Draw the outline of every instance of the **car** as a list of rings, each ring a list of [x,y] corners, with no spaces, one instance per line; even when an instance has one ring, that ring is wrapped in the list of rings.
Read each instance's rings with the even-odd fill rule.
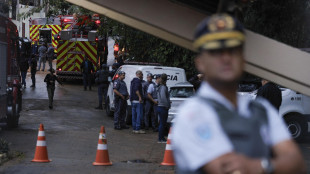
[[[283,118],[287,125],[287,129],[290,131],[292,138],[293,138],[297,141],[301,141],[309,134],[310,122],[310,97],[297,92],[290,89],[279,86],[280,89],[282,94],[282,102],[279,111],[279,115]],[[243,85],[239,87],[238,97],[245,97],[250,99],[253,100],[256,98],[257,92],[257,86],[253,85]]]
[[[194,87],[191,83],[187,82],[180,82],[182,83],[178,83],[171,87],[169,92],[170,94],[171,107],[168,112],[168,117],[167,122],[170,126],[172,124],[174,119],[178,113],[178,107],[185,101],[189,98],[193,96],[194,96],[195,92]]]

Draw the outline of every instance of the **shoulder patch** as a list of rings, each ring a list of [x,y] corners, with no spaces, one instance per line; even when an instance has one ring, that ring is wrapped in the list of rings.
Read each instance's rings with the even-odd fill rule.
[[[210,127],[206,124],[202,124],[198,126],[195,131],[199,138],[203,140],[208,140],[212,137],[212,133]]]

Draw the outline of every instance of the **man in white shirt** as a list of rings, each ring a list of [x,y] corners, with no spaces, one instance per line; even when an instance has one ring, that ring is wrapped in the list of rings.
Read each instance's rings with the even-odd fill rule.
[[[172,143],[174,154],[178,169],[177,173],[201,173],[234,174],[270,173],[279,174],[289,173],[293,174],[298,173],[305,173],[305,165],[298,147],[291,138],[282,119],[279,116],[277,111],[264,99],[257,101],[251,101],[244,98],[237,98],[237,92],[238,82],[243,72],[244,64],[243,49],[245,38],[243,28],[239,22],[231,16],[224,14],[218,14],[212,16],[201,22],[196,31],[194,45],[199,53],[195,61],[196,67],[204,76],[204,80],[199,89],[196,96],[188,100],[181,106],[175,123],[172,130]]]

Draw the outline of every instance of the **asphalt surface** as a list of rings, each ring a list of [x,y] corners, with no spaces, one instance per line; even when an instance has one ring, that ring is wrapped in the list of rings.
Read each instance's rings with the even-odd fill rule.
[[[92,91],[83,91],[83,87],[81,82],[66,82],[63,87],[57,83],[54,100],[54,110],[48,109],[48,98],[45,84],[43,80],[47,72],[39,71],[36,76],[37,80],[36,88],[30,88],[31,82],[30,73],[27,74],[27,87],[23,92],[23,108],[19,122],[19,127],[15,129],[8,129],[3,125],[0,126],[5,130],[0,131],[0,136],[10,143],[10,150],[14,158],[3,164],[0,168],[0,173],[27,173],[25,174],[48,173],[102,173],[174,173],[174,167],[159,165],[163,160],[166,145],[157,143],[157,134],[150,130],[145,134],[131,134],[132,129],[116,130],[113,129],[113,118],[106,115],[104,110],[97,110],[93,108],[98,105],[97,88],[94,86]],[[108,144],[109,157],[113,164],[112,166],[93,166],[92,164],[95,160],[97,149],[98,137],[101,125],[105,127]],[[44,124],[48,155],[52,161],[48,163],[37,163],[31,162],[34,156],[39,127],[40,123]]]
[[[27,87],[23,92],[23,109],[20,116],[19,127],[15,129],[7,129],[4,124],[0,124],[4,130],[0,131],[0,138],[4,139],[10,143],[10,152],[13,158],[0,166],[0,174],[10,174],[14,173],[31,174],[50,174],[103,173],[122,173],[126,174],[165,173],[175,173],[175,168],[170,166],[161,166],[160,164],[163,160],[165,149],[165,144],[157,144],[157,134],[147,130],[147,134],[131,134],[132,129],[122,130],[113,130],[113,118],[106,115],[104,110],[97,110],[93,108],[98,105],[97,88],[94,86],[92,91],[83,91],[83,87],[81,81],[71,81],[64,83],[64,86],[57,84],[54,99],[54,110],[48,109],[48,98],[45,84],[43,80],[47,72],[38,71],[37,76],[37,88],[30,88],[31,82],[30,73],[27,74]],[[98,137],[101,125],[105,127],[108,144],[109,157],[113,164],[112,166],[93,166],[92,164],[95,160],[97,149]],[[45,130],[48,153],[49,158],[53,161],[47,163],[35,163],[31,161],[34,157],[38,132],[40,123],[44,124]],[[300,148],[308,166],[310,166],[310,137],[298,144]]]

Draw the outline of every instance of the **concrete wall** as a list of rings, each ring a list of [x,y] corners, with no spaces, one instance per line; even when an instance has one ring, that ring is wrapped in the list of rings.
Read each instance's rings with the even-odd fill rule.
[[[33,19],[39,17],[45,17],[45,14],[43,10],[39,13],[35,13],[29,17],[25,18],[26,19],[21,19],[21,18],[16,20],[12,20],[13,22],[17,27],[19,34],[20,37],[22,37],[22,32],[23,32],[22,28],[22,24],[24,21],[25,25],[25,37],[29,38],[29,19],[31,18]],[[28,6],[20,4],[18,0],[16,11],[17,14],[20,14],[25,13],[29,11],[34,7],[32,6]],[[12,15],[13,14],[10,14],[10,18]]]

